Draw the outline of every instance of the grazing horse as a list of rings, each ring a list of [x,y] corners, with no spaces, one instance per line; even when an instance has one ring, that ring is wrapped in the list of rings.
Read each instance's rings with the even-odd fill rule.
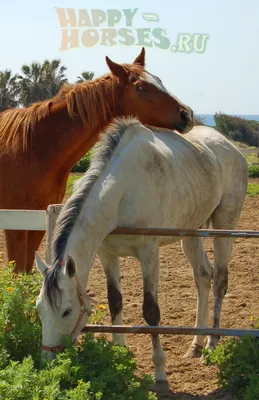
[[[65,86],[56,97],[33,105],[23,109],[10,109],[0,114],[0,209],[25,209],[46,210],[49,204],[61,203],[65,193],[66,183],[71,169],[82,156],[98,141],[100,132],[111,122],[112,118],[119,116],[138,116],[139,120],[144,123],[177,130],[183,134],[193,123],[193,111],[167,92],[160,79],[145,70],[145,54],[144,47],[133,64],[116,64],[106,57],[107,64],[111,72],[93,81],[84,82],[73,86]],[[42,231],[6,231],[6,237],[9,260],[15,260],[16,264],[15,272],[21,271],[30,272],[33,266],[34,253],[38,248],[44,235]]]
[[[246,193],[248,178],[248,167],[242,153],[226,138],[211,127],[195,126],[186,136],[169,130],[143,126],[137,119],[118,119],[105,132],[87,173],[77,181],[73,194],[63,207],[55,229],[53,244],[53,264],[49,268],[36,252],[36,263],[45,280],[36,303],[43,325],[42,334],[43,356],[51,358],[61,345],[61,333],[71,334],[74,340],[88,320],[90,304],[84,292],[95,257],[97,253],[106,274],[109,306],[113,325],[122,325],[122,297],[120,289],[120,274],[119,257],[131,256],[139,260],[142,268],[144,293],[143,314],[145,321],[150,325],[158,325],[160,320],[158,301],[159,259],[159,247],[179,241],[180,237],[108,235],[117,227],[162,228],[188,228],[197,229],[211,222],[214,229],[234,229],[238,222]],[[232,238],[214,238],[214,274],[203,245],[203,239],[198,237],[184,237],[182,241],[182,248],[193,269],[194,277],[198,292],[196,327],[207,327],[209,294],[212,277],[214,294],[213,327],[218,329],[222,303],[228,284],[228,264],[232,249]],[[158,335],[152,335],[153,357],[156,381],[166,383],[165,357]],[[188,352],[189,357],[199,356],[204,342],[204,336],[195,336]],[[210,337],[207,344],[208,349],[216,346],[218,338]],[[124,335],[114,334],[113,340],[124,345]],[[82,303],[86,306],[79,311]]]

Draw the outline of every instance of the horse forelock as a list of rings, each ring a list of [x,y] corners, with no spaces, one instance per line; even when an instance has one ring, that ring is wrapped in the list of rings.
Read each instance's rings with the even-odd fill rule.
[[[58,284],[60,269],[60,264],[61,263],[58,262],[54,263],[54,265],[47,270],[44,280],[44,293],[46,296],[49,303],[53,309],[58,307],[58,299],[60,298],[61,294],[60,289]]]

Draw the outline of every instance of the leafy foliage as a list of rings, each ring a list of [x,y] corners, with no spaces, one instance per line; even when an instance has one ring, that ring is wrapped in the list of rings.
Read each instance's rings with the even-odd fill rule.
[[[46,60],[41,64],[37,62],[34,62],[30,65],[24,64],[21,68],[21,75],[18,76],[19,86],[20,87],[19,94],[19,101],[23,106],[27,106],[35,102],[44,100],[52,97],[57,94],[64,83],[67,82],[67,78],[65,76],[66,67],[61,65],[61,61],[55,59],[51,61]]]
[[[135,375],[136,363],[131,352],[125,347],[111,344],[103,336],[95,340],[93,334],[84,335],[77,346],[73,346],[70,338],[64,337],[64,343],[67,349],[62,353],[58,354],[56,360],[49,362],[40,362],[41,325],[35,307],[35,300],[40,290],[42,278],[37,271],[27,275],[13,275],[13,262],[7,268],[1,267],[0,272],[0,299],[1,303],[0,316],[0,398],[8,400],[127,400],[153,400],[157,399],[156,395],[150,392],[150,388],[153,383],[153,379],[147,375],[140,379]],[[104,312],[105,306],[100,304],[92,315],[93,322],[100,322]]]
[[[17,96],[18,88],[17,79],[17,75],[12,75],[12,74],[11,70],[6,70],[4,71],[0,71],[0,112],[6,110],[4,109],[12,108],[16,107],[18,104]]]
[[[249,165],[248,168],[249,173],[249,177],[252,178],[259,177],[259,165]]]
[[[94,77],[94,72],[90,71],[85,71],[83,72],[82,72],[80,76],[77,77],[77,83],[80,83],[85,81],[92,80]]]
[[[12,274],[13,267],[11,262],[8,268],[1,267],[0,274],[0,302],[1,306],[0,311],[0,367],[5,366],[9,359],[20,361],[30,354],[36,359],[39,354],[41,335],[41,328],[38,314],[35,308],[35,302],[39,289],[41,280],[38,273],[27,276],[20,275],[16,276]]]
[[[13,108],[19,106],[28,106],[36,102],[42,101],[55,96],[60,90],[64,83],[68,82],[66,75],[67,68],[61,64],[61,60],[57,59],[49,60],[46,59],[43,63],[37,62],[33,62],[30,64],[22,64],[20,73],[13,75],[11,70],[0,71],[0,112],[9,108]],[[88,80],[92,80],[94,76],[94,72],[90,71],[84,71],[77,79],[77,83],[78,83]]]
[[[194,117],[194,124],[195,126],[200,125],[205,125],[205,121],[203,117],[196,115]]]
[[[91,156],[92,152],[90,151],[80,159],[74,167],[73,167],[71,172],[86,172],[89,167],[90,163]]]
[[[215,128],[227,137],[233,140],[246,143],[250,146],[258,146],[258,136],[259,122],[252,120],[247,120],[239,117],[235,117],[220,113],[216,113],[214,117],[215,123]]]
[[[218,366],[218,380],[220,385],[231,392],[238,400],[254,400],[259,398],[259,339],[248,335],[241,338],[230,338],[226,339],[224,344],[220,344],[216,349],[210,352],[204,348],[203,352],[205,361],[209,364]],[[259,325],[258,322],[252,325],[252,327],[258,329]]]

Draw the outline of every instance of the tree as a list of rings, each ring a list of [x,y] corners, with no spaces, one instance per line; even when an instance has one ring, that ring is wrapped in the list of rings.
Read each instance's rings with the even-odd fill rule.
[[[21,67],[22,74],[18,78],[19,84],[20,86],[19,101],[22,105],[27,106],[33,103],[38,101],[42,101],[46,99],[51,98],[57,94],[62,86],[67,80],[65,73],[67,68],[61,65],[61,60],[54,59],[53,61],[46,60],[41,64],[37,62],[34,62],[29,65],[26,64]]]
[[[77,83],[80,83],[88,80],[92,80],[94,76],[94,72],[90,71],[85,71],[83,72],[82,72],[80,76],[77,77]]]
[[[204,127],[205,123],[204,118],[200,116],[196,115],[194,117],[194,124],[197,125],[203,125]]]
[[[0,112],[5,110],[6,109],[13,108],[18,106],[17,94],[18,92],[17,75],[12,75],[12,71],[7,69],[3,71],[0,71]]]
[[[43,79],[45,84],[47,87],[49,97],[52,97],[56,95],[59,91],[63,85],[63,84],[67,82],[67,78],[65,75],[65,73],[67,69],[66,67],[61,65],[61,60],[60,60],[55,59],[50,62],[47,60],[44,61],[42,68]]]

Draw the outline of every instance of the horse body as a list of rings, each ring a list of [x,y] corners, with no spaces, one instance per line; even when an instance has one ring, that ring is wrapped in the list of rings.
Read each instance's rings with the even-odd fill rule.
[[[97,253],[106,274],[109,305],[113,324],[122,324],[122,298],[120,290],[120,278],[119,256],[133,256],[139,260],[142,268],[144,291],[143,314],[147,324],[158,325],[160,320],[158,301],[159,259],[159,247],[182,239],[178,237],[122,236],[108,234],[118,226],[147,228],[151,227],[168,228],[199,228],[211,222],[214,229],[234,229],[239,219],[245,196],[248,178],[247,164],[242,154],[222,135],[212,128],[206,127],[195,127],[187,135],[182,136],[175,132],[143,126],[137,120],[127,121],[122,120],[115,123],[102,138],[100,147],[95,156],[87,173],[76,183],[74,193],[65,205],[57,222],[53,247],[54,253],[53,266],[49,269],[39,257],[37,264],[45,278],[41,293],[36,304],[44,322],[43,342],[48,348],[61,344],[60,332],[70,334],[79,312],[74,275],[84,288]],[[227,269],[232,247],[232,238],[214,238],[214,272],[203,247],[203,238],[185,237],[182,241],[182,248],[193,269],[194,278],[198,290],[196,327],[206,327],[208,323],[208,301],[212,276],[214,295],[213,327],[218,327],[222,302],[227,289]],[[152,335],[153,357],[156,381],[167,381],[165,370],[165,358],[158,335]],[[201,353],[204,337],[196,335],[186,355],[195,356]],[[55,303],[57,292],[56,286],[60,288],[60,298],[59,309],[47,305]],[[208,339],[207,348],[216,347],[218,338],[213,337]],[[113,340],[124,345],[123,335],[113,334]],[[63,316],[69,308],[69,315],[64,322]],[[80,328],[86,323],[87,318],[83,318]],[[76,263],[77,270],[74,263],[68,256],[72,256]],[[48,349],[45,353],[48,358],[51,354]],[[64,260],[66,266],[60,267]]]
[[[157,126],[174,128],[183,133],[193,124],[193,114],[191,109],[183,104],[168,93],[158,78],[154,77],[144,69],[145,61],[144,49],[132,64],[114,64],[110,59],[106,59],[111,72],[94,81],[86,82],[70,87],[64,87],[58,95],[52,99],[36,104],[24,109],[11,109],[0,114],[0,209],[31,209],[46,210],[49,204],[61,203],[64,197],[67,179],[72,168],[81,157],[92,148],[99,138],[99,134],[111,121],[113,117],[122,116],[137,115],[142,123],[151,123]],[[16,262],[15,272],[22,271],[28,272],[32,269],[34,257],[34,251],[37,250],[45,232],[25,231],[6,231],[8,258]]]

